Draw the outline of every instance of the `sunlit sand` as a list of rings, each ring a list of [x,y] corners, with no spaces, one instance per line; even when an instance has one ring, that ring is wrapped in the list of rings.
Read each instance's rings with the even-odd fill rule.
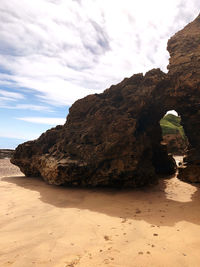
[[[192,185],[182,182],[174,177],[168,179],[160,180],[159,184],[150,188],[145,188],[134,190],[88,189],[56,187],[45,184],[42,180],[24,177],[14,166],[10,165],[8,160],[0,160],[0,191],[1,199],[0,210],[1,214],[0,227],[0,266],[16,266],[20,267],[39,266],[49,267],[53,266],[66,267],[92,267],[96,266],[145,267],[149,266],[176,267],[200,267],[200,262],[200,190],[198,185]]]

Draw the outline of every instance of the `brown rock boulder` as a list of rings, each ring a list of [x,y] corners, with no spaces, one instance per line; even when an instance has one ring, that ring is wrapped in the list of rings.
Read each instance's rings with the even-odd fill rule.
[[[149,72],[144,76],[140,74],[135,75],[128,79],[124,79],[120,84],[113,86],[101,94],[90,95],[74,103],[70,109],[65,126],[59,126],[46,132],[37,140],[20,145],[15,152],[12,162],[20,167],[21,171],[28,176],[42,176],[48,183],[55,184],[76,184],[84,186],[95,186],[99,185],[108,186],[138,186],[150,183],[154,183],[157,179],[156,172],[162,173],[164,165],[166,174],[174,173],[175,168],[174,161],[170,160],[167,155],[166,149],[160,144],[162,138],[159,123],[159,119],[164,115],[165,111],[163,104],[158,106],[155,97],[160,101],[159,92],[165,87],[169,85],[165,74],[158,69]],[[160,164],[155,164],[158,157]],[[161,161],[167,159],[167,164]]]
[[[199,135],[200,129],[200,40],[200,17],[172,37],[167,44],[170,55],[169,73],[165,74],[157,68],[145,73],[147,75],[137,74],[125,79],[120,83],[107,89],[101,94],[90,95],[74,103],[70,109],[65,125],[54,128],[41,135],[38,139],[18,146],[12,159],[12,163],[16,164],[28,176],[42,176],[49,184],[70,184],[86,186],[140,186],[153,183],[157,180],[157,173],[171,174],[175,171],[176,167],[173,159],[167,155],[166,147],[161,144],[162,139],[159,121],[168,110],[175,109],[181,117],[183,126],[189,142],[189,152],[184,167],[178,176],[182,179],[195,182],[200,181],[200,139]],[[195,165],[195,177],[193,170]]]
[[[169,71],[168,75],[173,85],[173,93],[176,98],[176,109],[181,117],[183,126],[189,142],[188,153],[187,157],[185,159],[185,166],[179,172],[179,178],[187,181],[196,182],[200,182],[200,135],[199,137],[200,129],[200,59],[200,16],[198,16],[192,23],[188,24],[185,28],[174,35],[168,42],[168,50],[170,53],[170,63],[168,67]]]

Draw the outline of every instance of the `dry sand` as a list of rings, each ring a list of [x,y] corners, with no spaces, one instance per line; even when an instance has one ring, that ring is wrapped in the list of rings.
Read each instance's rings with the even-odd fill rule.
[[[20,267],[39,266],[49,267],[53,266],[66,267],[95,267],[99,266],[126,267],[187,267],[200,267],[200,187],[181,182],[174,177],[160,181],[159,185],[139,190],[80,189],[51,186],[38,179],[24,177],[14,166],[10,165],[9,160],[0,160],[0,195],[1,199],[0,210],[1,215],[0,226],[0,266],[16,266]]]

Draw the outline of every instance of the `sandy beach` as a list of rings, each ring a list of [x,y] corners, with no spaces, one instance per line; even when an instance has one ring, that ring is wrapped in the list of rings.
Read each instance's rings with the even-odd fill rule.
[[[1,159],[0,164],[0,193],[1,197],[0,212],[1,216],[0,225],[0,266],[27,267],[31,266],[82,267],[106,266],[115,267],[145,267],[149,266],[160,267],[200,267],[200,187],[179,181],[175,176],[169,179],[160,180],[159,184],[150,188],[145,188],[134,190],[88,189],[70,188],[51,186],[39,179],[27,178],[14,166],[10,164],[8,159]]]

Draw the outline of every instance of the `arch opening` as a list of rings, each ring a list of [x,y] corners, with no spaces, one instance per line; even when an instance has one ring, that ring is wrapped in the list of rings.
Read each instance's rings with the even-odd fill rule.
[[[166,145],[168,153],[172,154],[174,158],[176,156],[181,156],[183,157],[186,153],[188,148],[189,142],[182,124],[181,117],[175,110],[171,110],[167,112],[166,113],[160,121],[160,124],[162,132],[162,143]]]

